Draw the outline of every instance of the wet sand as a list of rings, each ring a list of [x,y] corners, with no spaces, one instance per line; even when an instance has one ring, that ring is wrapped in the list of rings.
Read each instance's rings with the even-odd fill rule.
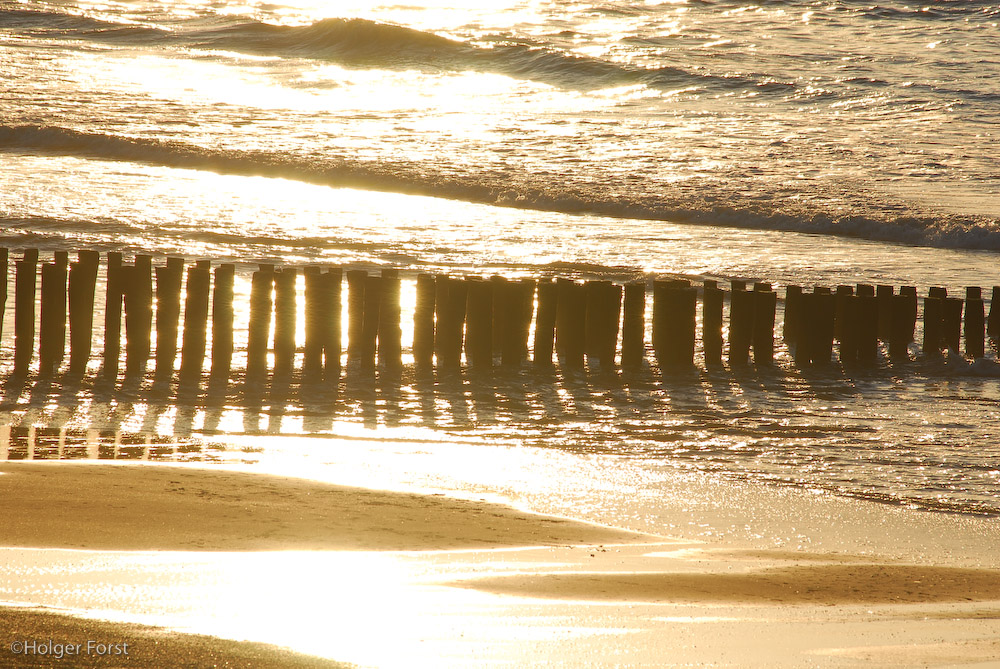
[[[46,592],[48,571],[84,573],[84,583],[59,586],[88,590],[86,561],[136,563],[125,551],[154,551],[177,563],[175,575],[204,570],[206,587],[232,571],[241,556],[273,554],[295,566],[296,555],[356,555],[371,566],[324,573],[315,593],[308,592],[311,574],[301,567],[269,572],[273,590],[304,609],[272,616],[309,615],[310,597],[345,608],[345,620],[365,629],[384,620],[391,633],[407,636],[401,660],[359,640],[355,652],[339,657],[336,644],[322,655],[386,667],[407,659],[406,643],[445,666],[478,665],[488,647],[494,660],[522,665],[557,657],[571,666],[607,654],[633,665],[810,666],[911,666],[922,663],[987,661],[1000,650],[1000,570],[906,563],[898,558],[788,550],[744,550],[646,535],[560,518],[541,516],[486,502],[369,490],[241,472],[176,466],[58,462],[12,462],[0,464],[0,537],[10,560],[24,562],[24,569],[8,568],[1,592]],[[97,622],[44,612],[10,608],[3,610],[3,661],[10,661],[9,644],[17,638],[63,639],[69,644],[92,638],[131,640],[144,652],[128,666],[327,666],[330,662],[270,647],[112,622]],[[218,553],[220,566],[185,559]],[[113,574],[128,574],[128,565],[107,577],[112,588],[127,589]],[[161,576],[160,597],[172,598],[168,576]],[[400,580],[387,580],[384,567],[399,568]],[[177,598],[199,596],[197,582]],[[46,605],[44,595],[19,601]],[[471,645],[470,634],[483,635],[479,643]],[[563,639],[549,628],[569,630]]]
[[[273,550],[441,550],[619,542],[638,539],[634,533],[562,519],[524,513],[502,505],[459,500],[437,495],[418,495],[377,491],[236,471],[166,466],[140,466],[63,462],[10,462],[0,464],[0,495],[5,509],[0,516],[0,546],[110,550],[250,551]]]
[[[311,669],[345,667],[350,666],[325,659],[303,655],[265,644],[239,642],[193,634],[179,634],[148,626],[84,619],[43,611],[10,607],[0,609],[0,626],[3,630],[3,648],[0,652],[0,666],[79,667],[135,667],[153,669],[165,667],[191,668],[218,667],[278,667],[292,669]],[[11,645],[26,640],[36,640],[46,645],[46,653],[30,656],[10,654]],[[102,645],[87,646],[87,640],[101,640]]]

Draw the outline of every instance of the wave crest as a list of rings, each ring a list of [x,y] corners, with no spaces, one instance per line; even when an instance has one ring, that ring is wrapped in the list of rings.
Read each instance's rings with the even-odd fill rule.
[[[947,248],[1000,250],[1000,221],[994,218],[913,212],[872,212],[845,214],[810,207],[791,210],[787,201],[762,202],[743,198],[734,192],[724,192],[725,184],[689,192],[610,192],[599,181],[589,184],[561,182],[552,175],[528,173],[509,174],[480,171],[455,172],[445,165],[435,169],[421,163],[364,161],[345,157],[313,158],[262,151],[219,150],[184,143],[83,132],[63,127],[0,125],[0,151],[34,151],[106,160],[127,161],[237,175],[276,177],[323,185],[437,197],[500,206],[574,214],[581,213],[681,223],[805,232]]]

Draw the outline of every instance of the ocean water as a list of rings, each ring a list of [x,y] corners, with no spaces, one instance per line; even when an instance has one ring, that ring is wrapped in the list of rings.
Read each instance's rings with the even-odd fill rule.
[[[407,299],[417,271],[630,280],[641,277],[771,281],[775,287],[878,283],[961,289],[1000,283],[1000,173],[996,157],[996,113],[1000,106],[1000,6],[979,1],[897,2],[812,1],[716,2],[431,1],[406,3],[192,2],[0,2],[0,244],[13,249],[92,249],[237,262],[238,323],[245,323],[250,270],[259,262],[401,269]],[[36,387],[3,399],[0,454],[6,457],[131,457],[254,463],[266,471],[328,472],[346,448],[375,448],[384,467],[411,467],[416,453],[464,452],[465,469],[393,482],[519,496],[495,471],[546,466],[546,452],[588,463],[594,494],[573,494],[574,504],[531,497],[533,506],[615,521],[600,511],[601,471],[623,491],[638,485],[655,506],[657,473],[666,470],[963,514],[1000,515],[1000,367],[994,354],[973,364],[957,355],[867,371],[800,372],[780,345],[776,365],[765,370],[597,375],[499,375],[487,384],[462,376],[427,385],[405,374],[400,384],[345,384],[339,393],[246,402],[240,394],[189,401]],[[0,349],[10,361],[12,310],[8,307]],[[237,362],[245,353],[246,333],[237,333]],[[491,463],[492,471],[473,465],[477,453]],[[91,372],[99,366],[99,332]]]

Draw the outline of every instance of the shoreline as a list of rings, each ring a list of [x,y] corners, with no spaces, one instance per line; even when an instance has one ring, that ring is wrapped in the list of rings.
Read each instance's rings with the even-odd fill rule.
[[[10,501],[0,523],[8,566],[0,570],[0,599],[20,604],[0,608],[18,635],[42,639],[54,624],[68,643],[99,634],[154,644],[156,657],[135,666],[159,666],[174,653],[207,652],[252,666],[336,666],[334,660],[374,666],[400,666],[418,657],[445,666],[465,666],[487,648],[496,661],[531,664],[544,655],[602,663],[626,656],[635,665],[718,662],[725,666],[861,666],[862,660],[903,667],[944,656],[984,662],[1000,650],[1000,570],[948,564],[915,564],[894,556],[812,548],[750,548],[731,538],[662,537],[517,510],[505,505],[433,495],[378,491],[240,471],[157,464],[78,462],[8,462],[0,464],[0,497]],[[885,645],[886,624],[907,645],[905,650]],[[376,640],[390,630],[400,649],[382,648]],[[539,636],[554,620],[565,633]],[[120,620],[97,622],[75,616],[84,613]],[[732,653],[751,647],[756,649],[739,663]],[[158,626],[137,628],[130,622],[142,619]],[[807,635],[782,650],[787,637]],[[714,648],[719,634],[731,640]],[[235,637],[272,645],[244,644]],[[927,633],[940,640],[928,646]]]

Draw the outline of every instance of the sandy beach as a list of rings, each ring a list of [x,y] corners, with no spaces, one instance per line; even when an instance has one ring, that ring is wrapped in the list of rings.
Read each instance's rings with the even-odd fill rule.
[[[436,656],[442,665],[522,666],[541,663],[654,666],[929,666],[988,666],[1000,653],[1000,569],[907,563],[895,557],[781,549],[759,550],[642,534],[561,518],[541,516],[486,502],[361,489],[243,472],[171,466],[7,462],[0,466],[0,491],[5,507],[0,526],[7,566],[0,576],[3,600],[23,607],[3,609],[5,666],[119,666],[119,658],[98,656],[32,664],[42,658],[11,654],[12,643],[31,639],[73,645],[95,638],[131,645],[127,666],[335,666],[337,660],[369,666],[403,666],[404,660],[374,647],[337,654],[337,643],[312,657],[272,646],[127,623],[150,602],[110,605],[107,590],[146,589],[167,600],[198,599],[199,571],[204,575],[204,597],[211,599],[215,581],[251,556],[264,556],[294,573],[297,564],[354,565],[354,574],[273,575],[272,588],[303,611],[283,613],[298,621],[313,605],[309,592],[287,593],[315,581],[319,599],[327,586],[345,608],[355,607],[359,626],[372,615],[399,633],[404,649],[411,635],[425,645],[425,655],[408,656],[416,664]],[[420,609],[433,613],[433,623],[411,615]],[[134,575],[145,561],[153,566],[141,579]],[[246,639],[267,641],[250,629]],[[185,627],[184,632],[199,632],[198,622]],[[70,600],[52,593],[73,590]],[[392,626],[400,620],[415,630]]]

